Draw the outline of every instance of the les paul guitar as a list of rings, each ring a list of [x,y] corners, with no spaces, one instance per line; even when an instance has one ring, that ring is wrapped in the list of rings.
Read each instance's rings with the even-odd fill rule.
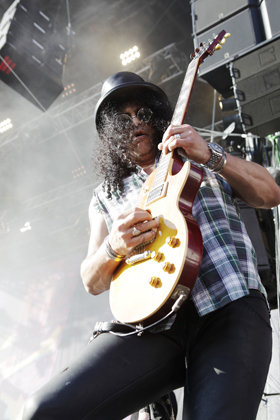
[[[119,266],[113,276],[110,291],[110,304],[113,315],[121,322],[149,325],[167,315],[176,301],[181,295],[184,300],[189,297],[199,272],[202,257],[203,245],[200,229],[192,215],[192,207],[203,177],[203,170],[187,161],[183,163],[176,151],[161,156],[158,166],[148,178],[142,188],[139,198],[138,206],[143,209],[149,209],[154,217],[158,217],[160,224],[154,241],[139,248],[126,258]],[[183,123],[187,110],[192,90],[198,69],[207,56],[212,55],[221,45],[229,34],[223,31],[206,44],[201,44],[199,49],[192,55],[172,118],[171,124],[179,125]]]

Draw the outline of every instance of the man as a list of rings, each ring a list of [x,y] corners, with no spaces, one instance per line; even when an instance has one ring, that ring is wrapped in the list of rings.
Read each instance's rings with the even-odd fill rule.
[[[236,197],[253,207],[270,208],[280,203],[280,190],[266,169],[259,165],[227,155],[221,148],[207,144],[192,127],[187,124],[167,127],[171,114],[170,103],[162,90],[153,84],[147,83],[134,73],[120,72],[110,77],[103,85],[102,94],[95,111],[95,119],[101,143],[97,154],[99,169],[105,178],[103,184],[96,189],[90,206],[89,213],[92,228],[87,256],[81,267],[81,274],[86,290],[95,295],[109,289],[112,276],[121,261],[137,246],[151,240],[157,235],[158,221],[153,215],[137,206],[137,198],[142,185],[157,164],[159,149],[164,154],[177,148],[195,164],[203,168],[203,180],[193,206],[193,215],[200,227],[203,240],[203,255],[200,271],[190,298],[175,316],[140,335],[100,334],[72,364],[31,398],[26,407],[24,420],[52,420],[56,419],[79,420],[119,420],[179,387],[185,386],[184,418],[192,420],[251,420],[255,419],[265,383],[271,356],[271,330],[265,292],[257,272],[255,253],[236,206]]]

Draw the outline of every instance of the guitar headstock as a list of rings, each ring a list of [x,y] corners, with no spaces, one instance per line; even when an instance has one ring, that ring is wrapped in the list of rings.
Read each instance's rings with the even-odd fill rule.
[[[213,35],[212,39],[209,39],[208,42],[204,42],[200,44],[200,48],[197,48],[194,53],[192,53],[190,57],[192,61],[194,59],[199,59],[199,66],[209,55],[213,55],[215,51],[221,49],[223,44],[227,41],[226,40],[230,35],[230,33],[226,33],[225,29],[217,35],[213,34]]]

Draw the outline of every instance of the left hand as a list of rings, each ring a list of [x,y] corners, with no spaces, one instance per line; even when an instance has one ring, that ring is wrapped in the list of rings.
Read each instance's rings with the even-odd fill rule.
[[[187,124],[181,125],[170,125],[164,134],[162,141],[157,147],[165,154],[177,148],[182,148],[186,154],[188,158],[199,164],[204,164],[208,162],[211,157],[211,153],[207,146],[207,142],[194,130],[194,128]],[[176,134],[180,134],[180,138],[175,138],[174,135]]]

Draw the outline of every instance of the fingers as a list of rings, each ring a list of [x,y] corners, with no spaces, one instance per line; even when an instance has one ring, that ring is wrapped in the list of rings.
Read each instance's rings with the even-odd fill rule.
[[[110,232],[109,242],[113,250],[120,255],[126,255],[132,251],[136,246],[144,242],[152,240],[156,233],[159,223],[157,220],[153,219],[151,212],[138,208],[136,208],[123,214],[114,222],[111,233]]]
[[[147,222],[153,220],[150,209],[149,211],[147,211],[136,207],[125,214],[124,223],[124,228],[127,229],[135,225],[135,224]]]
[[[211,157],[211,153],[208,149],[207,144],[203,138],[198,134],[194,128],[187,124],[182,125],[174,125],[169,126],[164,135],[162,141],[159,145],[159,149],[165,154],[178,148],[184,149],[186,156],[190,159],[198,163],[204,163],[208,161]]]
[[[169,126],[164,135],[162,141],[159,146],[159,149],[163,151],[164,155],[165,154],[179,147],[184,147],[185,143],[187,139],[191,134],[192,130],[192,127],[188,125],[174,126],[170,125],[172,126]]]

